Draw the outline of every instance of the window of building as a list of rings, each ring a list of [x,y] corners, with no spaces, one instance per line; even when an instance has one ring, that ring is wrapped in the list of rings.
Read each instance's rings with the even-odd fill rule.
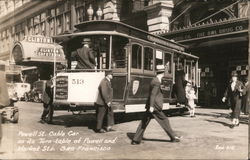
[[[59,34],[63,32],[62,28],[63,26],[63,16],[61,15],[59,16],[57,16],[56,20],[56,24],[57,34]]]
[[[71,22],[70,12],[67,12],[65,15],[65,30],[68,31],[71,29],[71,24],[70,26]]]
[[[144,70],[148,70],[153,71],[153,49],[148,47],[145,47],[144,50]]]
[[[49,22],[49,35],[52,36],[54,35],[54,19],[51,19]]]
[[[141,69],[142,67],[142,46],[141,46],[137,44],[133,44],[132,47],[132,68],[137,69]]]
[[[133,0],[133,12],[142,11],[147,5],[148,7],[149,1],[149,0]]]
[[[79,23],[85,20],[86,19],[85,16],[86,18],[85,11],[85,5],[86,7],[85,3],[87,2],[80,0],[76,0],[76,6],[75,4],[76,8],[76,22]]]

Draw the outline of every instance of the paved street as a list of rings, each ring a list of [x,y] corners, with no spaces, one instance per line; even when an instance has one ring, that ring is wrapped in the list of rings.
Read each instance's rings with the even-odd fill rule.
[[[91,113],[79,115],[72,115],[72,113],[65,111],[55,111],[54,125],[42,124],[38,122],[42,111],[42,103],[33,103],[17,102],[20,112],[19,124],[3,123],[3,135],[2,144],[0,150],[0,158],[4,159],[8,158],[12,159],[26,159],[30,158],[35,159],[123,159],[214,159],[247,159],[248,137],[248,132],[247,117],[243,115],[241,119],[241,125],[231,130],[228,125],[230,121],[227,117],[229,110],[223,109],[213,109],[197,108],[197,113],[196,118],[191,118],[187,115],[183,116],[175,116],[169,117],[170,122],[174,130],[183,137],[181,143],[170,143],[168,137],[155,120],[151,121],[145,133],[143,144],[134,146],[130,145],[131,140],[137,128],[141,114],[131,114],[121,118],[116,117],[118,122],[115,126],[116,132],[111,132],[103,134],[98,134],[93,131],[93,127],[95,123],[95,115]]]

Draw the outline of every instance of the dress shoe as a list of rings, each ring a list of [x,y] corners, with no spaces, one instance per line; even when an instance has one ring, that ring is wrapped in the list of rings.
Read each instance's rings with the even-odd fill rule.
[[[231,128],[233,129],[236,125],[235,124],[231,124],[230,127]]]
[[[180,136],[176,136],[170,140],[172,141],[170,142],[177,143],[175,142],[180,142],[181,137]]]
[[[95,132],[99,133],[105,133],[107,132],[103,129],[100,129]]]
[[[117,131],[111,128],[107,128],[106,131],[108,132],[110,132]]]
[[[136,141],[132,140],[131,145],[139,145],[141,142]]]
[[[43,119],[39,119],[41,120],[39,122],[43,124],[47,122]]]

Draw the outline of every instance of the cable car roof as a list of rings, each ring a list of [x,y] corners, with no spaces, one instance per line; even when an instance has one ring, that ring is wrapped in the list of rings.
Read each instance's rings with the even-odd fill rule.
[[[198,57],[184,52],[185,50],[185,46],[167,39],[156,35],[151,34],[147,32],[132,26],[123,23],[118,21],[104,20],[94,20],[92,21],[88,21],[75,25],[75,26],[78,30],[78,32],[73,33],[69,33],[61,35],[53,36],[54,39],[64,42],[69,40],[75,37],[80,36],[101,35],[116,35],[125,37],[133,39],[138,39],[164,46],[173,49],[177,52],[184,55],[193,57],[194,58],[198,59]]]

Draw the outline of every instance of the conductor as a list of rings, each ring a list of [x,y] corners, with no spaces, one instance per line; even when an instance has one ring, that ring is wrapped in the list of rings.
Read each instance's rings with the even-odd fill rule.
[[[71,57],[72,58],[76,58],[77,62],[76,70],[77,69],[95,69],[96,63],[95,59],[96,55],[96,53],[90,48],[91,40],[88,38],[84,38],[82,42],[83,46],[82,48],[77,49],[77,50],[72,52]]]

